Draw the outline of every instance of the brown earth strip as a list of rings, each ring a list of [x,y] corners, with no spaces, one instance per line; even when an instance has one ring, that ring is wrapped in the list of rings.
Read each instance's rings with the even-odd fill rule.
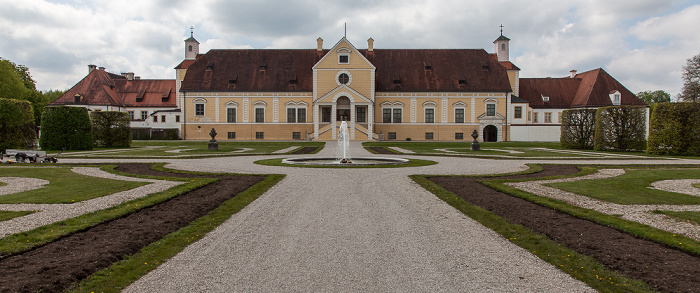
[[[383,147],[370,147],[368,148],[379,154],[395,154],[395,153]]]
[[[304,147],[302,148],[297,150],[291,153],[292,154],[308,154],[313,152],[319,147]]]
[[[491,189],[476,181],[490,178],[437,176],[427,178],[438,184],[474,205],[484,208],[514,223],[524,226],[537,233],[546,235],[551,239],[582,254],[591,256],[610,269],[618,271],[629,277],[644,281],[651,287],[657,290],[669,292],[700,292],[700,258],[649,240],[641,239],[613,228],[582,219]],[[579,170],[574,166],[547,165],[543,172],[533,174],[499,177],[512,179],[544,177],[554,175],[575,174]]]
[[[65,290],[73,284],[110,265],[175,231],[215,209],[225,201],[264,179],[264,176],[222,176],[219,181],[118,219],[97,225],[84,231],[73,234],[24,253],[0,259],[0,292],[57,292]],[[137,174],[177,177],[201,177],[186,174],[172,173],[150,170],[149,164],[125,164],[116,168],[121,171]]]

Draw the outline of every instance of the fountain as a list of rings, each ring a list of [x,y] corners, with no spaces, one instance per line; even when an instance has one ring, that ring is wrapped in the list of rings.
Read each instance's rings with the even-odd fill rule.
[[[348,125],[346,121],[342,121],[338,133],[338,144],[336,150],[336,157],[334,158],[315,157],[309,158],[291,158],[283,159],[282,163],[286,164],[309,165],[361,166],[382,165],[395,165],[408,163],[410,160],[399,158],[373,157],[355,158],[351,159],[350,152],[350,136],[348,130]]]
[[[348,164],[353,162],[350,160],[349,147],[349,135],[347,129],[347,121],[342,121],[338,135],[338,146],[336,150],[336,158],[339,163],[344,164]]]

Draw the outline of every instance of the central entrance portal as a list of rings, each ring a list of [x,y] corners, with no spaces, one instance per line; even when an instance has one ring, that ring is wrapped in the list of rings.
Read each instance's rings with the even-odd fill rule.
[[[351,105],[350,100],[347,96],[342,96],[337,99],[336,104],[336,121],[350,121],[350,117],[351,115],[350,111]]]

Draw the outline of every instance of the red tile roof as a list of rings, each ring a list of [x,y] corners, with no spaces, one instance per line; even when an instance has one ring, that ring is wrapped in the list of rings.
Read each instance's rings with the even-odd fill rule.
[[[75,99],[74,98],[77,94],[83,97],[82,101],[77,104],[86,105],[106,105],[124,107],[176,107],[176,87],[175,80],[150,80],[142,79],[128,80],[123,76],[114,74],[101,70],[94,70],[50,105],[75,105]],[[137,97],[144,99],[140,102],[136,102]],[[167,97],[167,101],[163,101],[162,97]]]
[[[423,92],[427,91],[446,92],[510,92],[510,86],[505,69],[484,50],[457,49],[453,50],[429,49],[412,50],[396,49],[375,49],[371,54],[364,50],[359,50],[376,68],[376,91],[400,91]],[[313,49],[303,50],[234,49],[230,50],[212,50],[204,54],[188,67],[188,71],[182,84],[181,91],[302,91],[309,92],[313,90],[313,67],[328,51],[324,50],[322,55]]]
[[[520,78],[520,98],[529,101],[531,107],[536,108],[568,108],[591,107],[612,106],[609,94],[614,91],[619,91],[621,95],[621,105],[647,105],[605,71],[599,68],[586,72],[580,73],[573,77],[555,78]],[[543,102],[542,96],[549,97],[549,102]]]

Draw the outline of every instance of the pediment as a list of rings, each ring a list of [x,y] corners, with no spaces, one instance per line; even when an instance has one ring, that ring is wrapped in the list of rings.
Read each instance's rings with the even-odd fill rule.
[[[322,59],[313,66],[313,69],[377,69],[374,65],[366,59],[362,53],[344,37],[339,42],[334,45]],[[348,63],[341,63],[339,55],[346,55],[348,59]]]
[[[487,116],[487,113],[483,113],[477,117],[479,120],[501,120],[505,119],[505,117],[498,113],[495,113],[495,116]]]
[[[355,103],[372,103],[371,99],[370,99],[351,88],[346,85],[340,85],[331,91],[322,96],[318,98],[315,102],[324,103],[333,103],[336,98],[340,96],[347,96]]]

